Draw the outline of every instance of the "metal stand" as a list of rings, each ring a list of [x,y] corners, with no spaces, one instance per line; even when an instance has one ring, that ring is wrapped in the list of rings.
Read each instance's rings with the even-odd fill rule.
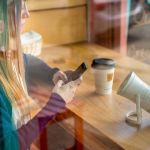
[[[142,121],[142,114],[140,102],[141,101],[140,98],[140,94],[137,94],[136,97],[136,112],[129,112],[126,116],[126,121],[132,124],[136,125],[140,125]]]

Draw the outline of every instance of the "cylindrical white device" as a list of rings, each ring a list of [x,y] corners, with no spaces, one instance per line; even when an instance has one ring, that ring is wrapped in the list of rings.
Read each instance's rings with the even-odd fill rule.
[[[143,81],[133,72],[131,72],[126,78],[122,84],[121,85],[118,91],[118,94],[127,98],[136,103],[136,96],[139,95],[140,95],[140,104],[143,109],[149,112],[150,112],[150,86],[148,85]]]

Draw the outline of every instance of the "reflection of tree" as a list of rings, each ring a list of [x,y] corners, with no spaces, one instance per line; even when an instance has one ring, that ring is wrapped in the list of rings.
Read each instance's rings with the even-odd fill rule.
[[[133,0],[131,4],[130,22],[130,26],[137,25],[142,25],[150,23],[150,1],[148,0]]]

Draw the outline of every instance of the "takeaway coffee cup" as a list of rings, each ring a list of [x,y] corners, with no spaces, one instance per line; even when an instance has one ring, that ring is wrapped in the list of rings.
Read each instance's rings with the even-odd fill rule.
[[[95,81],[96,93],[97,93],[101,95],[108,95],[112,93],[113,80],[114,76],[115,65],[115,61],[111,59],[107,58],[98,58],[93,60],[92,65]]]

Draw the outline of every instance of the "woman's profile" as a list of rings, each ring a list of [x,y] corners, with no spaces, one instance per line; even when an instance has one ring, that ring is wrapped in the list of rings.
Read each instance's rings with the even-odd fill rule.
[[[63,72],[56,68],[51,68],[39,59],[32,56],[23,54],[21,50],[20,36],[22,28],[26,18],[29,16],[24,0],[0,0],[0,150],[25,150],[30,149],[30,146],[34,140],[38,136],[41,131],[46,125],[48,121],[55,117],[56,114],[64,110],[66,103],[70,102],[73,98],[77,87],[80,83],[80,79],[64,84],[67,79],[67,75]],[[47,83],[53,88],[48,101],[41,109],[32,119],[31,112],[32,108],[31,103],[37,103],[28,94],[28,90],[32,84],[33,81],[43,82]]]

